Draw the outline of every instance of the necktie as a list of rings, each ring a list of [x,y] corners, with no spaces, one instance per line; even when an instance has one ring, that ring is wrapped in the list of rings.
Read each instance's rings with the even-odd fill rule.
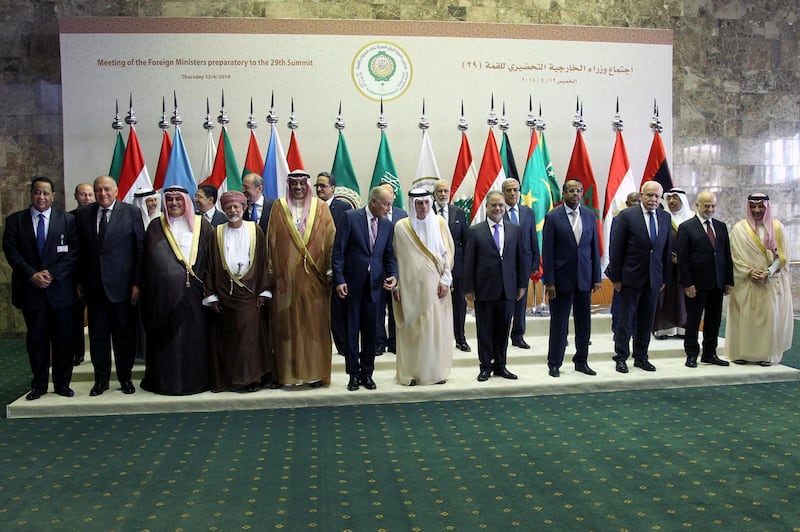
[[[378,218],[373,216],[370,221],[370,253],[373,250],[377,235],[377,224]]]
[[[581,232],[581,228],[578,223],[579,219],[577,210],[573,210],[570,214],[571,220],[571,225],[572,229],[575,239],[576,243],[580,243]]]
[[[656,231],[656,225],[654,213],[653,211],[649,211],[649,226],[650,239],[653,243],[656,239],[657,234]]]
[[[518,219],[516,211],[516,207],[512,207],[510,211],[511,219],[511,220],[513,223],[518,225]]]
[[[711,226],[711,220],[707,220],[705,221],[706,227],[706,231],[710,242],[713,248],[716,248],[716,238]]]
[[[499,252],[501,248],[500,243],[500,238],[499,229],[500,225],[501,224],[498,223],[494,224],[493,236],[494,240],[494,241],[498,250]]]
[[[258,206],[255,202],[252,206],[251,216],[251,220],[256,223],[258,223]]]
[[[40,257],[43,255],[45,244],[46,237],[45,232],[45,215],[41,213],[38,216],[37,230],[36,239],[37,247]]]
[[[106,232],[107,227],[108,223],[108,218],[109,208],[103,208],[101,217],[99,222],[98,235],[98,240],[102,242],[103,239]]]

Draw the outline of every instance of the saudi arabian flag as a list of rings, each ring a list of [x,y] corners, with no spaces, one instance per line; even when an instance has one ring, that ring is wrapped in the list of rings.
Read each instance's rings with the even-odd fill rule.
[[[542,158],[547,172],[548,182],[553,206],[560,204],[562,200],[561,193],[561,186],[558,181],[552,162],[547,145],[546,138],[543,130],[540,134],[539,142],[541,145]]]
[[[381,139],[370,186],[371,189],[383,182],[391,183],[395,193],[394,206],[401,208],[403,207],[403,199],[402,192],[386,135],[385,130],[381,130]]]
[[[118,131],[109,172],[109,176],[112,177],[118,184],[120,174],[122,167],[126,147],[120,131]]]
[[[521,187],[521,202],[533,210],[536,227],[539,249],[542,249],[542,233],[545,215],[553,208],[551,194],[549,189],[547,172],[542,155],[541,144],[538,138],[537,132],[534,128],[531,132],[531,141]]]
[[[335,197],[347,201],[355,208],[359,208],[361,204],[360,195],[360,189],[343,132],[339,130],[339,136],[331,173],[336,182]]]

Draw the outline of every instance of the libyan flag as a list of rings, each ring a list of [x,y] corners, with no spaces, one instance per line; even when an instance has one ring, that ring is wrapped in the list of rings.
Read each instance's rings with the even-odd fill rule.
[[[671,175],[667,162],[666,153],[660,133],[654,130],[654,135],[641,183],[641,185],[648,181],[655,181],[661,184],[664,192],[671,190],[673,186]]]
[[[385,131],[381,130],[381,138],[370,186],[371,189],[380,184],[385,182],[391,184],[395,193],[394,206],[402,209],[403,205],[402,191],[399,181]]]
[[[239,170],[231,143],[225,127],[223,127],[220,133],[218,149],[214,160],[212,172],[201,184],[209,184],[215,186],[218,190],[218,199],[225,192],[229,190],[241,191],[241,179]]]

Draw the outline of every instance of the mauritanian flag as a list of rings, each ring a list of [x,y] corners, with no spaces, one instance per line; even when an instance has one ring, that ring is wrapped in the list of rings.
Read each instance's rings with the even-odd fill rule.
[[[665,150],[661,136],[658,131],[654,131],[654,135],[649,154],[642,178],[641,185],[648,181],[655,181],[659,183],[665,192],[671,190],[673,186],[670,169],[669,169]]]
[[[198,175],[198,180],[201,184],[206,181],[212,173],[217,150],[211,130],[207,130],[206,145],[201,165],[200,171]]]
[[[581,182],[583,186],[583,206],[589,209],[594,213],[597,227],[596,228],[599,239],[600,255],[604,253],[604,243],[602,239],[602,221],[599,206],[599,195],[596,182],[587,150],[584,141],[582,133],[580,129],[576,129],[576,138],[567,172],[565,182],[571,180],[576,180]]]
[[[616,138],[610,165],[603,210],[603,242],[610,243],[610,233],[613,217],[626,207],[626,199],[628,194],[637,191],[630,167],[629,159],[622,135],[622,131],[618,129],[616,133]],[[602,270],[609,263],[608,246],[602,256]]]
[[[286,155],[289,171],[293,171],[299,169],[306,170],[300,151],[295,131],[292,131],[291,134],[289,147]]]
[[[541,147],[542,158],[547,172],[548,184],[552,200],[552,204],[554,207],[561,203],[562,199],[561,194],[561,185],[558,181],[551,159],[544,131],[541,131],[539,135],[539,143]]]
[[[122,166],[119,178],[117,199],[128,203],[132,203],[133,197],[137,189],[142,188],[153,188],[149,175],[141,150],[135,130],[134,126],[131,126]]]
[[[218,198],[225,192],[229,190],[241,191],[241,177],[234,153],[226,128],[222,127],[219,139],[218,147],[211,174],[200,184],[209,184],[215,186],[218,190]]]
[[[272,199],[282,198],[286,198],[286,181],[289,171],[286,157],[275,124],[272,124],[271,129],[270,138],[266,154],[262,176],[264,183],[264,195]]]
[[[169,157],[172,147],[172,141],[167,131],[164,129],[155,178],[154,187],[157,191],[163,188],[166,171],[169,161]]]
[[[118,184],[125,152],[125,144],[120,131],[117,131],[116,140],[109,171],[109,176],[113,178]]]
[[[411,188],[423,188],[432,192],[436,181],[440,179],[439,171],[430,139],[427,130],[422,130],[422,139],[420,153]]]
[[[506,177],[507,178],[512,178],[520,182],[520,178],[510,142],[507,132],[503,130],[503,132],[500,150],[500,156],[502,164]]]
[[[370,188],[373,188],[381,183],[386,182],[391,184],[395,193],[394,207],[403,207],[403,199],[402,192],[386,134],[385,130],[381,130],[381,138],[379,148],[377,154],[373,173],[371,181]]]
[[[192,198],[195,194],[197,187],[193,171],[192,170],[179,127],[176,127],[171,151],[163,185],[166,188],[173,185],[184,187]]]
[[[521,202],[532,209],[536,223],[536,227],[539,250],[542,244],[542,233],[545,216],[553,207],[547,172],[542,154],[541,144],[536,129],[531,129],[531,139],[521,186]]]
[[[471,224],[474,225],[483,221],[486,219],[486,211],[484,201],[487,195],[490,190],[501,190],[502,183],[506,178],[500,157],[496,140],[492,129],[490,128],[488,134],[484,152],[477,178],[474,194],[474,202],[472,207]]]
[[[347,201],[355,208],[359,208],[361,204],[360,195],[360,189],[357,178],[349,153],[345,138],[341,129],[339,133],[337,146],[331,171],[336,183],[335,197]]]
[[[251,130],[248,147],[243,168],[239,182],[239,189],[230,188],[230,190],[241,190],[241,182],[244,176],[250,173],[255,173],[259,175],[263,174],[264,157],[261,155],[260,150],[255,133]]]
[[[477,173],[472,156],[471,149],[466,132],[462,132],[461,144],[457,158],[451,185],[450,202],[464,211],[467,219],[468,224],[471,221],[474,198],[473,196],[477,181]]]

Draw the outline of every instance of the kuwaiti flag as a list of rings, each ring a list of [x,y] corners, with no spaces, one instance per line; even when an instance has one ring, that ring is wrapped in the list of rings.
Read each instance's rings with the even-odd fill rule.
[[[264,164],[264,157],[261,155],[260,150],[255,133],[251,130],[249,142],[244,164],[242,171],[241,178],[245,176],[250,173],[255,173],[262,176]],[[241,180],[239,180],[240,186],[239,190],[241,190]],[[229,190],[236,190],[232,188]]]
[[[207,130],[206,146],[203,157],[200,171],[198,177],[199,182],[202,183],[206,181],[212,173],[217,150],[211,130]]]
[[[576,138],[566,176],[564,181],[575,180],[580,181],[583,186],[583,205],[594,213],[597,227],[596,228],[599,239],[600,255],[604,252],[602,236],[602,222],[599,207],[599,196],[596,182],[587,150],[584,141],[582,133],[580,129],[576,129]]]
[[[131,126],[119,179],[117,199],[128,203],[132,203],[133,196],[137,189],[142,188],[153,188],[149,175],[139,144],[137,135],[133,126]]]
[[[420,187],[432,192],[436,181],[440,179],[439,171],[430,139],[427,130],[422,130],[422,139],[420,153],[411,188],[416,188]]]
[[[618,129],[611,159],[603,209],[603,242],[610,242],[610,233],[613,217],[626,207],[626,199],[629,193],[637,192],[621,130]],[[609,261],[608,248],[605,249],[602,260],[602,267],[605,268]]]
[[[167,131],[164,129],[162,140],[155,178],[154,187],[157,191],[163,188],[166,171],[169,161],[169,157],[172,147],[172,141]]]
[[[537,226],[536,227],[539,249],[541,249],[544,217],[553,207],[547,172],[542,155],[541,145],[537,131],[532,128],[531,133],[531,139],[521,186],[521,202],[532,209]]]
[[[171,151],[163,185],[166,188],[173,185],[184,187],[192,198],[197,190],[197,186],[180,131],[180,127],[176,127]]]
[[[218,146],[211,174],[200,184],[210,184],[217,188],[218,192],[218,199],[225,192],[229,190],[241,191],[241,177],[234,153],[226,128],[223,126],[220,134]]]
[[[487,195],[490,190],[496,190],[500,191],[502,187],[502,183],[506,178],[504,170],[501,161],[496,140],[492,129],[490,128],[488,134],[484,152],[477,178],[475,189],[471,218],[472,226],[486,220],[486,212],[484,201]]]
[[[649,154],[642,178],[641,185],[648,181],[655,181],[662,185],[663,191],[668,191],[673,188],[673,184],[670,171],[668,166],[665,149],[659,132],[654,130],[654,135]]]
[[[109,171],[109,176],[112,177],[118,184],[125,152],[125,144],[120,131],[117,131],[116,140]]]
[[[457,158],[451,185],[450,202],[464,211],[467,219],[468,224],[471,220],[473,204],[474,204],[474,193],[477,181],[477,172],[475,167],[471,149],[466,132],[462,132],[461,144]]]
[[[335,197],[348,201],[355,208],[359,208],[361,204],[360,195],[360,189],[357,178],[349,153],[345,138],[342,131],[339,131],[338,141],[331,172],[336,182]]]
[[[286,181],[289,171],[285,154],[275,124],[272,124],[269,143],[266,154],[262,176],[264,183],[264,195],[271,199],[286,198]]]
[[[558,181],[550,155],[544,131],[541,131],[539,135],[539,143],[541,147],[542,158],[547,172],[549,189],[551,194],[552,204],[554,207],[561,203],[562,199],[561,194],[561,186]]]
[[[381,138],[371,181],[370,188],[373,188],[381,183],[386,182],[391,184],[395,193],[394,206],[403,208],[403,200],[402,191],[397,173],[391,152],[385,130],[381,130]]]
[[[507,131],[503,131],[503,132],[500,150],[500,156],[506,178],[512,178],[520,182],[520,178],[508,135],[507,136]]]
[[[295,131],[291,131],[290,143],[286,157],[289,171],[293,171],[299,169],[306,170],[300,151]]]

